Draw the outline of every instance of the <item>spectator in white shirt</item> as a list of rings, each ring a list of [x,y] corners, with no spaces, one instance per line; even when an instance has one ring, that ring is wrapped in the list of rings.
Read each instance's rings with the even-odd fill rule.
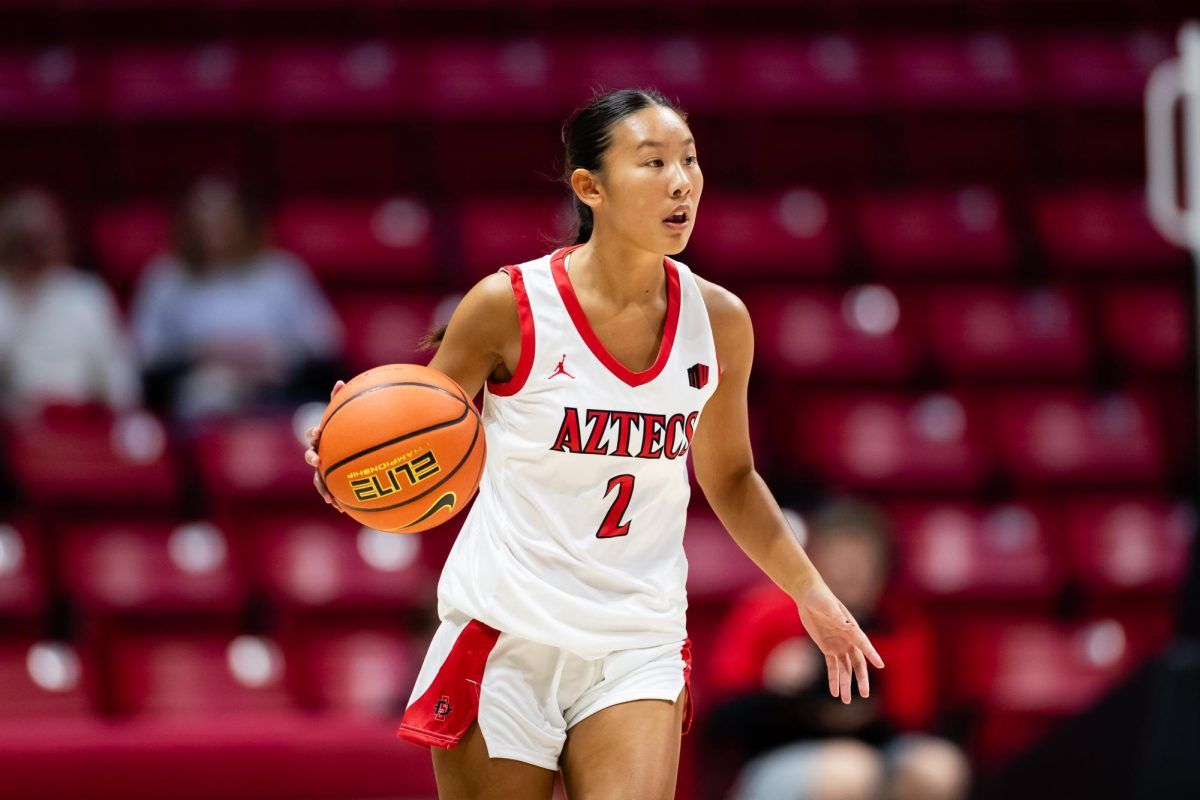
[[[140,405],[140,388],[133,354],[113,292],[99,277],[71,266],[66,222],[61,207],[52,195],[42,189],[28,188],[9,194],[0,204],[0,403],[8,413],[31,413],[46,405],[106,405],[118,412]]]
[[[307,267],[290,253],[266,246],[260,219],[234,185],[222,179],[208,178],[198,181],[185,198],[176,223],[174,248],[152,260],[138,285],[133,302],[133,322],[145,376],[148,402],[181,418],[245,412],[323,398],[344,369],[339,359],[344,333],[342,325]]]

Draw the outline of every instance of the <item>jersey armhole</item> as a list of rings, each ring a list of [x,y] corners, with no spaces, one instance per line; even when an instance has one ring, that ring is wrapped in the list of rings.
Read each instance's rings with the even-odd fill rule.
[[[516,393],[524,384],[532,368],[535,343],[533,317],[520,268],[513,265],[509,265],[499,269],[509,275],[517,305],[520,327],[521,346],[519,360],[515,371],[509,380],[500,383],[487,378],[486,385],[491,394],[501,396],[509,396]]]

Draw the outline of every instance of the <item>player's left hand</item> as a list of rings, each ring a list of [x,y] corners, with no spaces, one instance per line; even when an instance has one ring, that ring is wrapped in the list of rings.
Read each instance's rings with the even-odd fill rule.
[[[830,692],[835,697],[840,695],[843,703],[851,702],[851,674],[856,675],[861,698],[869,697],[868,659],[877,668],[884,668],[884,662],[845,605],[838,600],[823,580],[818,579],[795,598],[802,623],[809,636],[825,656]]]

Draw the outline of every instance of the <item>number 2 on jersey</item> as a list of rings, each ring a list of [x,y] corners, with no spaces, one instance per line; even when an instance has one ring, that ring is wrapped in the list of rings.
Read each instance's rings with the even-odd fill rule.
[[[624,536],[629,533],[630,523],[621,524],[620,521],[629,505],[634,485],[635,476],[630,474],[620,474],[610,478],[604,494],[605,498],[616,487],[617,494],[612,505],[606,514],[596,534],[596,538],[608,538]]]

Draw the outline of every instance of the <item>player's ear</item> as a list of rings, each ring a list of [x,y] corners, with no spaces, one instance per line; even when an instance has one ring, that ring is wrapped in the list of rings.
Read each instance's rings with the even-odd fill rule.
[[[577,197],[584,203],[593,209],[600,203],[599,183],[597,175],[591,171],[583,168],[577,168],[572,173],[570,180],[571,185]]]

